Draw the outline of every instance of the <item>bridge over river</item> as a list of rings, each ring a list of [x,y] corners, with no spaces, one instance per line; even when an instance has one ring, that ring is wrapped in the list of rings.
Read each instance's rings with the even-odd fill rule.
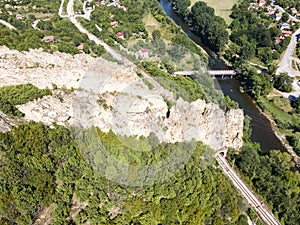
[[[219,77],[223,78],[228,76],[232,79],[235,75],[236,77],[236,71],[232,70],[209,70],[207,71],[211,76],[215,77]],[[199,71],[178,71],[173,74],[175,75],[188,76],[192,76],[196,74],[197,72],[201,72]]]

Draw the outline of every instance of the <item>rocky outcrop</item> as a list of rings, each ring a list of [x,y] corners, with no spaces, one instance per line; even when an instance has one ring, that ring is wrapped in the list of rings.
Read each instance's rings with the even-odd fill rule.
[[[55,84],[59,87],[67,87],[65,88],[77,87],[80,81],[85,74],[86,71],[95,63],[96,59],[86,54],[80,54],[73,56],[69,54],[57,52],[52,54],[45,52],[41,49],[37,50],[31,50],[27,52],[20,52],[15,50],[11,50],[3,46],[0,49],[0,86],[14,85],[26,83],[30,83],[40,88],[45,88],[47,87],[52,88],[52,84]]]
[[[6,132],[10,131],[10,128],[11,126],[15,126],[17,123],[17,121],[10,118],[5,114],[1,111],[0,112],[0,132]]]
[[[87,128],[93,126],[98,126],[102,131],[107,132],[111,130],[117,134],[129,136],[133,135],[142,136],[147,136],[153,131],[161,142],[174,142],[195,140],[203,142],[216,150],[230,147],[238,149],[242,146],[243,122],[244,117],[242,110],[231,110],[225,113],[220,109],[218,105],[200,100],[190,103],[180,99],[169,98],[170,93],[164,90],[166,95],[159,89],[157,84],[150,90],[143,80],[137,76],[134,67],[127,67],[102,59],[98,59],[82,77],[78,83],[75,82],[77,88],[74,92],[68,93],[58,90],[51,96],[46,96],[42,98],[18,107],[25,115],[25,119],[29,120],[40,121],[50,125],[54,122],[66,126],[73,126]],[[60,82],[61,86],[67,86],[64,80]],[[172,103],[172,106],[167,106],[166,100]]]

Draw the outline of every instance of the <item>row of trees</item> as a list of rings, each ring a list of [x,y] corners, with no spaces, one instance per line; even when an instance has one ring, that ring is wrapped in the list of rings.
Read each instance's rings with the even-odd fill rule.
[[[195,33],[197,33],[208,46],[211,49],[216,52],[221,52],[224,48],[228,41],[229,35],[227,31],[227,27],[226,23],[224,19],[220,17],[215,15],[214,9],[210,7],[204,2],[200,1],[195,3],[189,11],[189,7],[191,4],[190,0],[185,0],[181,1],[175,0],[171,2],[173,2],[174,9],[177,14],[187,21],[190,21],[191,27]]]
[[[92,128],[86,131],[75,130],[71,131],[58,125],[51,129],[41,124],[29,123],[14,127],[10,132],[0,134],[1,143],[0,148],[1,160],[0,181],[0,198],[1,224],[32,224],[39,218],[41,213],[54,224],[197,224],[233,224],[246,225],[247,221],[242,214],[245,207],[228,180],[221,172],[205,162],[209,151],[206,147],[199,143],[194,144],[195,151],[191,155],[186,164],[179,168],[174,175],[162,183],[158,182],[152,185],[138,186],[126,186],[115,183],[103,177],[103,170],[97,170],[97,166],[106,160],[108,152],[116,159],[134,165],[151,165],[163,160],[174,151],[183,151],[191,144],[187,143],[159,144],[155,136],[140,139],[132,138],[126,142],[112,133],[102,133],[98,129]],[[144,151],[133,150],[128,143],[135,143],[139,146],[147,146]],[[109,170],[113,176],[115,167]]]

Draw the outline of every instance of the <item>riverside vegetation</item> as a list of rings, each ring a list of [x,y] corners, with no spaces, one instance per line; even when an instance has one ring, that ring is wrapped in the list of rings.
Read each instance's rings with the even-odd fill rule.
[[[37,221],[49,221],[54,224],[159,224],[248,224],[244,213],[248,210],[225,176],[217,168],[214,160],[211,165],[200,164],[205,146],[198,142],[195,152],[188,163],[162,184],[157,184],[140,188],[123,186],[113,183],[99,175],[86,159],[95,160],[92,156],[93,152],[82,151],[86,143],[75,138],[73,131],[56,125],[51,129],[39,123],[29,123],[16,126],[8,133],[0,134],[1,143],[0,147],[1,161],[0,207],[1,217],[0,221],[4,224],[31,224]],[[66,51],[72,54],[78,53],[76,46],[79,42],[85,43],[88,48],[87,52],[95,56],[102,54],[102,48],[99,49],[85,37],[78,33],[70,22],[55,15],[50,21],[42,21],[38,25],[40,31],[31,29],[29,21],[22,23],[13,19],[9,21],[16,27],[21,26],[20,31],[12,31],[1,26],[1,43],[20,50],[41,47],[50,51]],[[99,138],[105,147],[123,160],[128,159],[134,164],[143,165],[163,159],[164,155],[171,153],[173,148],[180,148],[187,143],[181,143],[169,144],[163,143],[155,145],[147,151],[147,157],[138,157],[119,141],[118,137],[111,132],[105,134],[96,129]],[[176,34],[170,39],[177,43],[183,44],[193,52],[203,56],[201,50],[194,45],[185,34],[168,19],[157,2],[148,0],[141,5],[135,1],[125,1],[128,6],[132,6],[132,11],[137,10],[137,15],[141,15],[139,11],[148,5],[150,13],[161,23],[171,27]],[[286,181],[290,183],[291,192],[284,189],[283,192],[293,196],[293,203],[297,204],[297,189],[292,189],[298,184],[297,173],[286,173]],[[190,78],[178,78],[180,85],[187,85],[195,91],[187,99],[203,97],[203,93]],[[52,3],[45,2],[45,10],[42,5],[38,5],[38,12],[56,12],[59,6],[59,1]],[[130,15],[125,14],[123,31],[130,24],[135,23],[142,26],[139,18],[130,19]],[[150,74],[159,71],[158,76],[165,76],[165,72],[159,70],[156,65],[148,65],[145,61],[144,66]],[[41,41],[43,35],[57,35],[58,43],[45,43]],[[124,41],[116,38],[114,32],[108,32],[107,42],[112,45]],[[215,49],[222,50],[225,45],[214,40],[212,33],[207,42],[215,43]],[[221,21],[221,27],[216,24],[210,32],[221,31],[219,35],[227,35],[223,28],[224,23]],[[281,205],[276,208],[280,216],[289,211]],[[82,137],[90,141],[89,131],[79,131]],[[283,171],[275,178],[281,185]],[[141,27],[141,36],[149,37],[145,29]],[[9,102],[13,107],[17,104],[23,104],[17,100],[13,100]],[[203,4],[199,4],[203,10],[212,11]],[[270,166],[266,165],[268,174],[274,175],[270,171]],[[150,138],[143,138],[143,142],[151,142]],[[276,190],[277,183],[273,183],[272,191]],[[282,161],[279,155],[279,162],[291,162],[287,159]],[[95,27],[91,26],[95,33],[99,34]],[[296,221],[297,213],[290,221]],[[210,15],[209,19],[220,20]],[[76,35],[80,36],[76,43]],[[272,204],[273,200],[267,195]],[[4,96],[10,92],[6,90]],[[22,45],[23,40],[27,45]],[[62,29],[67,25],[68,29]]]

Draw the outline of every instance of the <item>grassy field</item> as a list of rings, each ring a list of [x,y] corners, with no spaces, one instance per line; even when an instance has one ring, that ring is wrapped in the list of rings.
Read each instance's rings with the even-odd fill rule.
[[[231,13],[232,6],[238,2],[239,0],[202,0],[202,1],[207,3],[207,4],[215,9],[215,14],[225,19],[226,23],[229,24],[231,23],[232,19],[229,17]],[[199,0],[191,0],[192,4],[192,5]]]

